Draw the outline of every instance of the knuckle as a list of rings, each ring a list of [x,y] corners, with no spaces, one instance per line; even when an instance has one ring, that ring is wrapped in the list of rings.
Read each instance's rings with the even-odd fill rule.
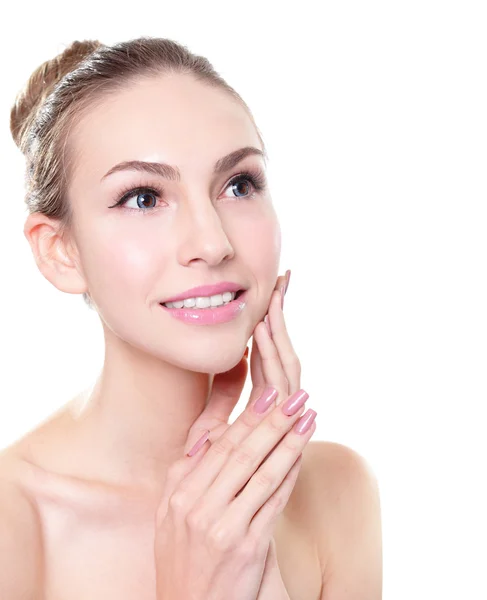
[[[234,458],[237,463],[246,466],[251,466],[254,464],[256,457],[254,452],[250,451],[244,446],[243,446],[236,450]]]
[[[269,508],[275,513],[279,511],[283,506],[285,504],[284,500],[284,496],[281,493],[277,492],[271,496],[267,502]]]
[[[223,455],[227,456],[229,454],[234,450],[235,446],[231,440],[227,436],[223,435],[214,442],[210,448],[210,452],[213,452],[219,455]]]
[[[282,435],[283,429],[283,416],[281,411],[276,411],[272,413],[266,423],[267,427],[270,431],[269,430],[270,435],[278,434],[276,435]]]
[[[260,486],[266,490],[270,489],[274,489],[276,482],[276,477],[271,474],[268,469],[260,469],[255,475],[255,480],[256,484]]]
[[[208,515],[205,511],[200,508],[191,511],[187,514],[186,522],[188,526],[193,532],[198,533],[202,533],[208,531],[209,527],[209,519]]]
[[[220,521],[210,529],[207,537],[208,541],[212,548],[216,550],[221,552],[225,552],[229,550],[233,547],[234,543],[233,536],[231,532],[225,524]]]
[[[184,490],[178,489],[172,493],[168,501],[168,506],[174,514],[179,514],[179,515],[187,513],[189,507],[189,503],[188,496]]]
[[[297,458],[298,453],[302,452],[302,442],[299,440],[304,436],[296,436],[292,430],[284,439],[283,442],[284,447],[292,456],[294,460]]]
[[[240,556],[245,563],[249,561],[254,560],[257,553],[258,545],[257,541],[252,538],[246,538],[243,542],[238,545],[238,551]]]
[[[247,429],[249,433],[255,428],[256,424],[256,420],[259,420],[259,418],[253,410],[253,406],[260,395],[259,395],[249,404],[248,409],[243,412],[238,418],[239,424],[241,424]]]

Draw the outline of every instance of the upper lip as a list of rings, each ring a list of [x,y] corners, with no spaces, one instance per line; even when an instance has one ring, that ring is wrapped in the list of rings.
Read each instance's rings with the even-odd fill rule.
[[[162,301],[162,303],[179,301],[200,296],[210,296],[223,293],[227,291],[234,292],[245,289],[243,285],[238,283],[226,281],[223,281],[215,284],[198,286],[187,290],[177,295]]]

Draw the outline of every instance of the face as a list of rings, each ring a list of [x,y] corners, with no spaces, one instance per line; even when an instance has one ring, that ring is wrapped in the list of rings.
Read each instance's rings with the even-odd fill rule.
[[[80,271],[107,333],[157,358],[193,371],[215,373],[226,371],[238,362],[257,323],[264,318],[278,274],[281,240],[280,229],[267,185],[264,159],[256,154],[249,154],[237,163],[218,173],[214,172],[215,164],[230,153],[245,147],[262,148],[255,128],[245,109],[222,90],[212,89],[181,74],[142,81],[91,110],[71,132],[70,143],[76,158],[76,165],[68,192],[74,216],[73,238]],[[232,321],[211,325],[199,325],[176,320],[160,303],[193,287],[221,281],[237,282],[247,289],[245,308]],[[179,170],[180,178],[176,180],[156,173],[121,170],[104,177],[114,166],[126,161],[143,161],[169,164]],[[265,188],[260,190],[248,179],[232,180],[244,171],[259,175]],[[123,195],[128,199],[125,204],[114,206]]]

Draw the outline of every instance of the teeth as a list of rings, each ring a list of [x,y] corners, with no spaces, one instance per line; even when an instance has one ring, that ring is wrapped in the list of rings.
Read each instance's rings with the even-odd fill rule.
[[[234,300],[237,292],[225,292],[222,294],[218,294],[207,297],[201,297],[189,298],[182,301],[168,302],[162,304],[169,308],[191,308],[205,308],[222,306]]]

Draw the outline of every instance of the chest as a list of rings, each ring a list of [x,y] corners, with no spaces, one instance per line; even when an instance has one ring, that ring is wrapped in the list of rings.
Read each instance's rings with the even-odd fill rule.
[[[129,519],[112,515],[106,519],[81,517],[74,511],[62,507],[45,505],[41,508],[44,534],[46,600],[87,600],[155,600],[155,566],[153,550],[154,538],[154,524],[150,518]],[[274,536],[280,570],[291,600],[319,600],[321,587],[320,566],[316,551],[306,532],[283,514],[276,526]]]

